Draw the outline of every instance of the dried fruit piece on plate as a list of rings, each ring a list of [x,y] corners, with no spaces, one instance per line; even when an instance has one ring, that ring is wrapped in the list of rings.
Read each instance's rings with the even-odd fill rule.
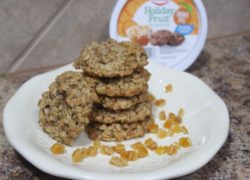
[[[157,106],[164,106],[166,104],[166,100],[164,99],[159,99],[157,100],[153,103]]]
[[[59,143],[55,143],[51,148],[52,149],[50,149],[52,153],[56,155],[61,154],[63,154],[65,151],[65,146],[63,144]]]
[[[159,119],[162,120],[166,120],[166,115],[165,111],[160,111],[159,115]]]
[[[118,157],[112,156],[112,157],[109,162],[109,164],[119,167],[123,167],[128,165],[128,161],[126,159]]]
[[[155,150],[157,147],[158,146],[156,142],[155,141],[154,142],[152,138],[148,138],[144,143],[145,143],[146,147],[150,149],[151,150]]]
[[[183,137],[179,139],[179,145],[182,147],[186,148],[191,146],[192,144],[191,139],[187,137]]]

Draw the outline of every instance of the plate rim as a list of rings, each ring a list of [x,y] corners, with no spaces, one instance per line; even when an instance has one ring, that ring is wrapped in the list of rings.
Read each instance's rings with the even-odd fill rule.
[[[228,136],[229,130],[229,113],[226,105],[224,101],[204,82],[200,79],[193,75],[186,72],[182,72],[164,67],[151,62],[149,62],[161,70],[170,71],[176,73],[184,74],[192,78],[200,83],[204,86],[210,91],[220,104],[223,109],[225,118],[224,122],[226,126],[223,136],[223,141],[217,144],[213,152],[211,150],[209,155],[199,164],[194,167],[193,165],[191,169],[188,168],[184,171],[176,175],[169,176],[165,173],[158,173],[160,172],[164,172],[164,167],[158,170],[154,170],[147,172],[125,173],[117,173],[113,174],[109,173],[92,172],[81,169],[81,171],[86,175],[84,176],[77,174],[68,173],[67,171],[53,170],[45,166],[41,162],[41,164],[36,160],[29,157],[25,151],[24,148],[20,148],[20,144],[14,140],[9,132],[8,128],[7,111],[9,107],[16,97],[21,90],[23,88],[29,83],[33,80],[38,77],[42,77],[44,75],[56,73],[61,71],[61,70],[69,68],[73,64],[69,64],[61,67],[54,70],[42,73],[33,77],[28,80],[21,86],[19,88],[6,104],[3,113],[3,126],[5,135],[10,143],[14,149],[33,165],[44,172],[55,176],[67,178],[82,179],[102,179],[106,176],[110,179],[118,179],[116,178],[125,179],[129,178],[131,179],[146,178],[150,179],[157,178],[173,178],[183,176],[191,173],[198,170],[210,161],[214,157],[224,144]],[[66,168],[67,166],[63,167]]]

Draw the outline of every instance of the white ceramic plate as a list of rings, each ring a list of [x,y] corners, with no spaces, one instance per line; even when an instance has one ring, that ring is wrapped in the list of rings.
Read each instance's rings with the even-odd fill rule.
[[[171,70],[151,63],[146,67],[152,74],[149,84],[149,90],[158,98],[164,98],[168,101],[165,107],[153,109],[157,124],[163,124],[157,119],[160,109],[177,113],[180,107],[185,109],[184,123],[190,132],[189,136],[193,143],[192,147],[179,151],[177,155],[171,156],[164,155],[160,156],[152,153],[147,157],[134,162],[129,163],[129,166],[122,168],[115,167],[108,164],[110,157],[101,155],[94,158],[86,158],[82,163],[74,164],[71,161],[71,154],[76,147],[80,145],[88,145],[90,141],[84,132],[78,139],[74,147],[66,147],[67,152],[65,154],[56,156],[51,154],[49,148],[56,142],[42,131],[38,123],[38,110],[37,103],[43,92],[48,89],[49,84],[53,81],[58,74],[68,70],[74,70],[71,64],[56,70],[39,75],[31,79],[24,84],[9,101],[4,111],[4,129],[7,137],[12,145],[21,155],[38,168],[50,174],[62,177],[77,179],[118,179],[122,180],[133,179],[151,179],[172,178],[188,174],[200,168],[208,162],[218,151],[224,143],[227,137],[229,128],[229,118],[228,111],[224,103],[207,85],[197,78],[187,73]],[[158,144],[167,145],[178,139],[180,135],[174,138],[167,138],[162,140],[158,140],[155,135],[149,134],[144,137],[136,140],[125,141],[124,144],[128,145],[137,141],[152,137]],[[163,88],[171,82],[175,90],[171,93],[164,93]]]

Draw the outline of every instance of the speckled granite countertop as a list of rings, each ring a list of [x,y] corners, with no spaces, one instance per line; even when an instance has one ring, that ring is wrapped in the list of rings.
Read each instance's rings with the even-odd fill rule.
[[[207,42],[204,50],[196,63],[187,71],[193,74],[204,80],[219,96],[223,98],[228,107],[230,115],[230,134],[225,144],[215,157],[207,164],[199,170],[189,175],[179,178],[180,179],[250,179],[250,34],[246,35],[242,35],[213,40]],[[44,173],[33,166],[18,154],[9,144],[4,134],[2,119],[0,115],[0,179],[58,179],[45,173]],[[44,69],[37,70],[11,75],[0,75],[0,113],[1,115],[5,104],[21,84],[32,76],[40,72],[44,71]]]

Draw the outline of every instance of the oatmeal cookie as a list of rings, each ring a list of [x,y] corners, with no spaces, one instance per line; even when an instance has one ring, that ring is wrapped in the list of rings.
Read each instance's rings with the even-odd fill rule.
[[[86,73],[92,76],[97,77],[122,77],[127,76],[132,74],[135,70],[143,68],[148,62],[147,60],[147,56],[143,48],[139,45],[129,42],[121,42],[119,43],[109,38],[108,40],[100,44],[95,42],[83,49],[81,53],[79,58],[74,62],[75,69],[82,69]]]
[[[144,102],[150,101],[150,97],[149,93],[146,92],[135,96],[129,97],[109,97],[107,96],[100,98],[99,104],[103,105],[102,106],[102,107],[116,111],[119,110],[123,110],[128,109],[135,105],[139,103]]]
[[[89,122],[89,115],[92,109],[93,102],[97,100],[97,95],[95,94],[94,87],[96,82],[92,79],[88,77],[83,77],[82,73],[76,72],[65,72],[57,77],[55,81],[51,84],[48,91],[42,94],[42,97],[39,101],[38,105],[40,109],[39,114],[39,121],[40,125],[44,131],[48,133],[51,137],[58,141],[68,145],[71,145],[82,131],[84,130],[84,126]]]
[[[150,115],[151,115],[151,103],[140,103],[134,106],[129,109],[125,110],[113,111],[102,108],[97,108],[93,109],[91,121],[95,122],[108,123],[115,123],[113,122],[125,123],[136,122],[145,120],[146,117]]]
[[[96,92],[101,95],[104,95],[112,97],[123,96],[128,97],[137,95],[143,92],[147,91],[148,87],[147,81],[148,81],[150,77],[150,73],[145,69],[144,68],[141,72],[137,72],[129,76],[122,78],[105,79],[100,82],[96,87]]]
[[[89,138],[96,140],[109,141],[120,141],[134,138],[143,136],[144,134],[148,132],[148,125],[154,122],[153,117],[149,116],[147,117],[146,117],[144,121],[131,123],[116,123],[108,124],[96,123],[92,123],[92,122],[87,125],[85,129],[88,134]]]

